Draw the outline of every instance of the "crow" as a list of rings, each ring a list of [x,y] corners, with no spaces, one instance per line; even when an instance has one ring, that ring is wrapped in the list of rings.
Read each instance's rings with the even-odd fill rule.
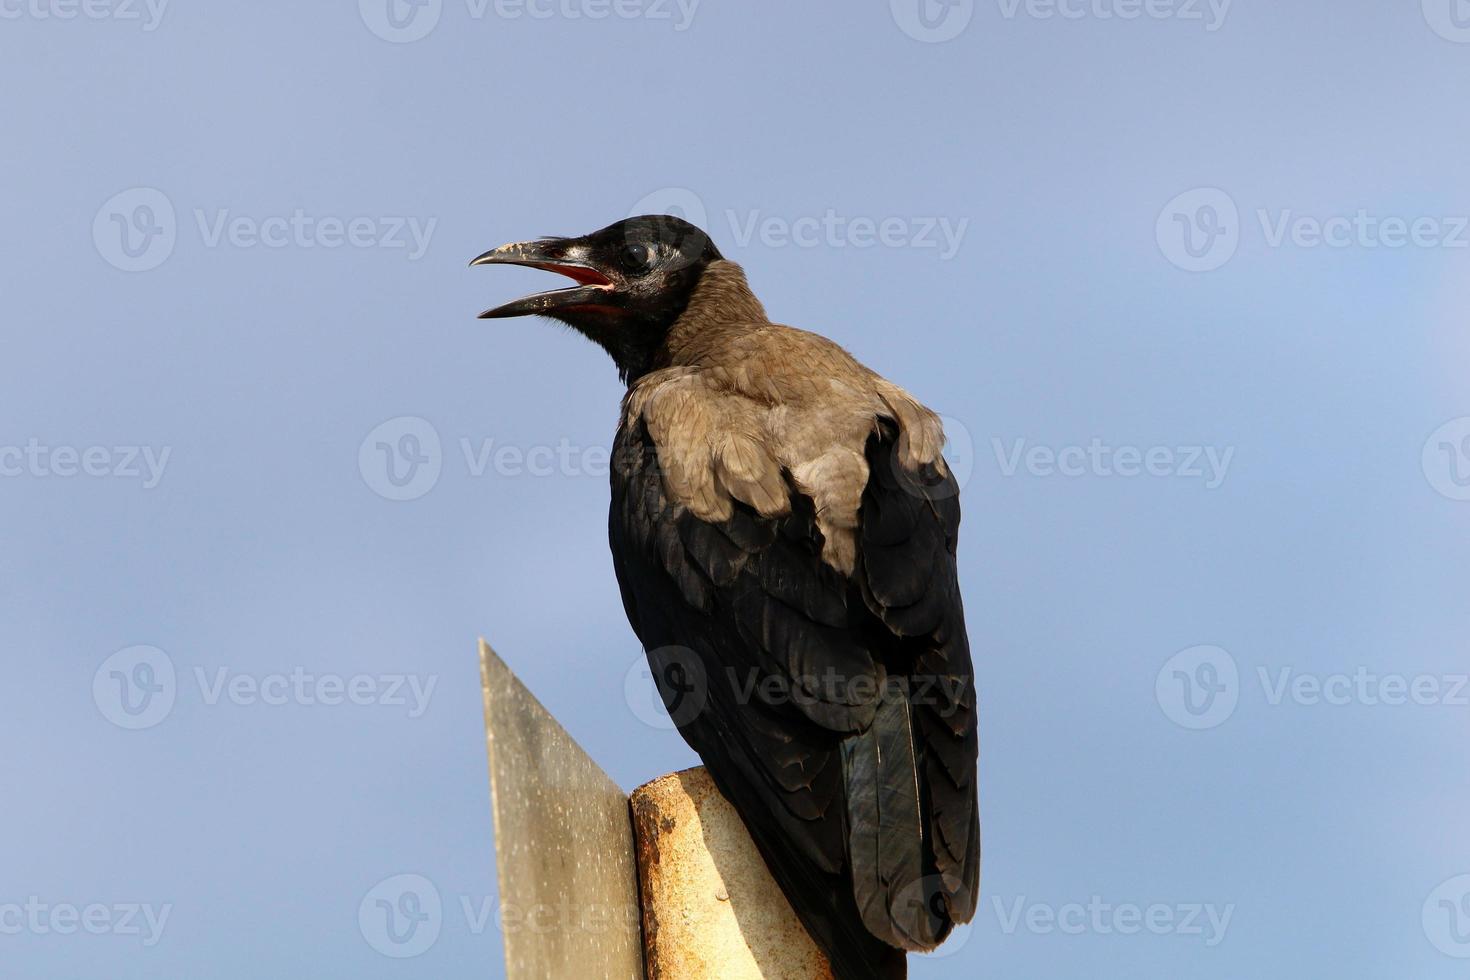
[[[958,486],[942,454],[944,438],[939,417],[823,336],[771,323],[738,264],[725,260],[706,232],[674,216],[628,218],[592,234],[508,244],[478,256],[471,265],[514,264],[561,273],[576,285],[525,297],[481,313],[483,319],[539,314],[565,323],[609,352],[627,389],[612,452],[609,539],[626,614],[648,657],[659,693],[681,733],[740,815],[770,870],[840,980],[892,980],[906,976],[906,951],[931,951],[976,911],[980,851],[977,788],[977,699],[957,577]]]

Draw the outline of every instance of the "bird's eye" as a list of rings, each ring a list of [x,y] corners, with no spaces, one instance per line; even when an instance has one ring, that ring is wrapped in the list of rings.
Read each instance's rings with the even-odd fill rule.
[[[625,245],[622,249],[620,255],[620,261],[624,269],[631,273],[644,273],[651,269],[654,259],[654,250],[644,243],[633,242]]]

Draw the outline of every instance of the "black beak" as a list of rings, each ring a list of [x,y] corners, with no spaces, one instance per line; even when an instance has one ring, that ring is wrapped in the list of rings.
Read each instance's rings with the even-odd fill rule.
[[[556,311],[579,306],[605,305],[613,286],[611,278],[593,264],[587,255],[585,246],[574,239],[544,239],[530,242],[508,244],[484,253],[473,260],[471,266],[502,264],[522,265],[559,273],[577,281],[577,286],[533,294],[481,313],[478,318],[499,318],[538,314],[551,315]]]

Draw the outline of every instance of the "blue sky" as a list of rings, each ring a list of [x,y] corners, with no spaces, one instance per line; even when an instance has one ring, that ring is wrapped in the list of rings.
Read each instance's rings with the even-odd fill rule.
[[[0,689],[0,971],[9,977],[503,976],[475,641],[482,634],[625,789],[696,760],[650,705],[605,548],[606,459],[621,389],[601,351],[545,322],[474,320],[480,310],[548,283],[533,271],[466,269],[468,258],[508,240],[592,230],[636,211],[675,209],[702,222],[780,320],[827,334],[946,415],[966,513],[959,556],[982,704],[983,895],[976,921],[914,977],[1462,977],[1470,951],[1466,538],[1470,519],[1470,394],[1466,394],[1470,9],[1462,0],[1271,4],[1253,0],[973,0],[741,5],[722,0],[440,0],[314,4],[0,0],[0,224],[0,631],[8,680]],[[440,905],[411,950],[373,925],[374,900],[407,880]]]

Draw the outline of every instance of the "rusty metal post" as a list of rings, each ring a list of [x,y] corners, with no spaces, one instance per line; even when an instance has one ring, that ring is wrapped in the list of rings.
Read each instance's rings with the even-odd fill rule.
[[[830,969],[770,874],[742,822],[702,767],[662,777],[634,791],[631,797],[642,894],[646,962],[649,980],[681,980],[685,978],[718,978],[722,980],[831,980]]]

